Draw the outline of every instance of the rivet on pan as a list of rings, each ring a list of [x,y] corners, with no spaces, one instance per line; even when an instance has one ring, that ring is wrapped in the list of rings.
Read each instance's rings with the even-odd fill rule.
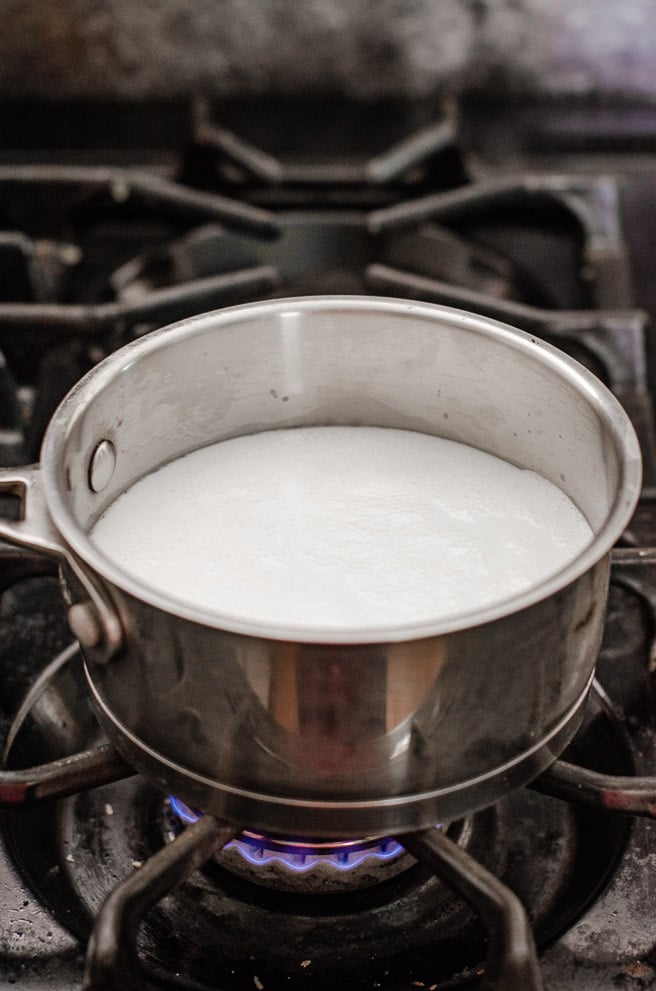
[[[99,620],[91,603],[77,603],[71,606],[68,612],[68,619],[69,627],[80,643],[82,647],[92,648],[97,646],[100,642],[102,637],[102,632]]]
[[[97,446],[94,451],[90,462],[88,479],[91,490],[97,493],[103,491],[109,483],[113,475],[116,464],[116,456],[115,449],[112,443],[107,440],[103,440]]]

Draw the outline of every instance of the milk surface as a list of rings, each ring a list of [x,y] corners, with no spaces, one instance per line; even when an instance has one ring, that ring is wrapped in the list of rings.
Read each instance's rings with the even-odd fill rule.
[[[585,519],[565,494],[544,478],[463,444],[409,431],[370,427],[313,427],[264,432],[215,444],[174,461],[136,483],[110,506],[91,533],[94,543],[121,568],[178,601],[240,619],[318,629],[429,622],[490,605],[525,590],[560,569],[583,549],[593,535]]]

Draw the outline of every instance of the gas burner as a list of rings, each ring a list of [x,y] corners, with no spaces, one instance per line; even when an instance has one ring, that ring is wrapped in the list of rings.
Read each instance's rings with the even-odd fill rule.
[[[443,302],[499,318],[553,342],[587,365],[613,389],[630,412],[641,440],[648,483],[655,484],[653,409],[646,390],[644,358],[645,315],[635,308],[619,214],[621,190],[614,178],[557,173],[495,178],[465,170],[457,143],[460,124],[451,105],[328,106],[212,104],[199,100],[194,107],[191,143],[177,183],[174,170],[88,165],[12,164],[0,168],[0,212],[7,230],[0,234],[0,266],[10,296],[0,294],[0,342],[9,366],[0,365],[0,452],[8,465],[36,459],[44,427],[58,402],[79,377],[100,357],[153,327],[220,306],[274,296],[366,291]]]
[[[252,882],[279,891],[292,891],[321,894],[349,891],[373,886],[394,876],[415,863],[400,843],[391,837],[336,841],[307,840],[258,834],[246,829],[215,855],[217,862],[231,872]],[[170,795],[169,802],[175,821],[172,836],[178,834],[177,822],[191,824],[201,819],[202,813],[192,809],[179,799]]]
[[[216,854],[184,885],[158,904],[145,919],[137,942],[148,971],[168,980],[174,972],[201,983],[207,967],[225,976],[225,988],[252,991],[254,977],[271,987],[307,969],[315,987],[324,989],[348,978],[392,988],[407,978],[430,985],[443,983],[479,968],[485,957],[485,935],[475,915],[424,865],[405,852],[382,866],[390,871],[382,877],[376,864],[374,883],[339,889],[325,882],[325,868],[297,874],[276,862],[268,880],[234,848]],[[179,839],[170,843],[176,827],[169,803],[145,780],[137,776],[44,806],[5,813],[5,824],[14,857],[35,893],[80,940],[89,938],[91,922],[120,878],[137,874],[187,833],[178,820]],[[451,827],[449,834],[457,847],[480,862],[516,891],[527,908],[538,944],[545,945],[570,926],[606,886],[627,842],[630,826],[624,819],[600,819],[583,807],[571,806],[524,788],[507,796],[499,804]],[[9,764],[23,766],[97,744],[101,740],[77,654],[72,648],[34,689],[10,735]],[[584,727],[569,751],[570,758],[619,773],[631,770],[622,729],[603,700],[594,695]],[[357,856],[356,844],[330,844],[330,856]],[[273,839],[272,852],[299,855],[299,845]],[[240,843],[256,843],[254,831],[248,830]],[[283,878],[303,879],[300,889]],[[358,872],[344,871],[339,878],[357,877]],[[371,872],[369,859],[360,866]]]

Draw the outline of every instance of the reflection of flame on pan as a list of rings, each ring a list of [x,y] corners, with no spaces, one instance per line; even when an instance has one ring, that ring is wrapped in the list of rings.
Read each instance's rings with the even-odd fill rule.
[[[316,842],[268,837],[245,831],[224,848],[237,850],[245,861],[257,867],[273,864],[280,864],[292,871],[302,873],[321,865],[329,865],[340,871],[352,870],[368,860],[393,861],[404,853],[403,847],[393,838]],[[174,796],[170,796],[171,809],[184,823],[192,823],[198,820],[203,813],[191,808]]]

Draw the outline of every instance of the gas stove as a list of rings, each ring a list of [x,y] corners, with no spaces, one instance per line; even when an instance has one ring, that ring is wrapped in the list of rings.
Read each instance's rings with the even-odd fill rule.
[[[632,417],[643,451],[645,487],[634,519],[615,550],[604,641],[583,727],[560,760],[529,787],[512,791],[493,807],[415,835],[310,842],[216,822],[136,774],[107,746],[93,714],[52,563],[29,552],[0,544],[0,723],[7,773],[0,783],[0,986],[28,989],[188,988],[268,991],[282,987],[419,988],[435,991],[470,985],[591,991],[601,987],[656,988],[655,910],[656,720],[653,671],[656,664],[656,467],[650,325],[656,302],[651,270],[656,223],[656,116],[639,109],[559,106],[516,108],[389,103],[380,106],[198,102],[191,106],[6,106],[0,197],[0,465],[13,466],[37,460],[42,434],[59,400],[86,370],[118,347],[175,319],[246,300],[321,293],[368,293],[440,302],[497,318],[560,346],[594,371],[614,392]],[[16,510],[7,494],[1,511]]]

